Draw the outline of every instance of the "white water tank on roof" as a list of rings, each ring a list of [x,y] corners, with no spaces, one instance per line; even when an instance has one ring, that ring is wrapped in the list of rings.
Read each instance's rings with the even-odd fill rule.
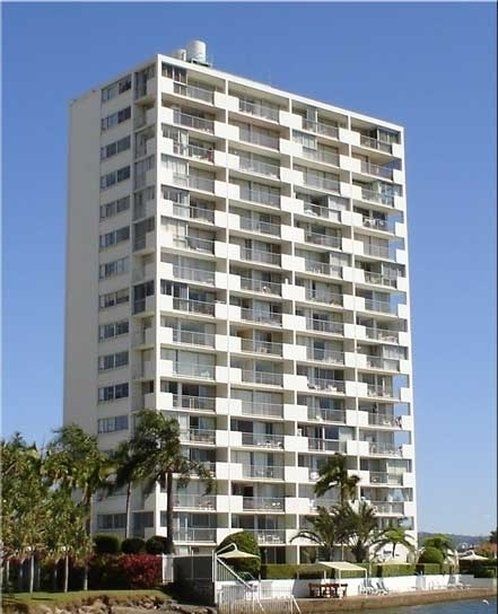
[[[185,61],[187,56],[187,54],[186,49],[181,48],[173,51],[171,55],[175,58],[181,60]]]
[[[187,61],[192,61],[204,64],[206,61],[206,43],[200,40],[193,40],[187,44],[186,51],[186,57]]]

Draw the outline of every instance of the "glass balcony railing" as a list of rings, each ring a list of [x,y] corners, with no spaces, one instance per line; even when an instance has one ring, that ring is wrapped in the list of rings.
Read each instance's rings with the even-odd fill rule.
[[[256,279],[254,279],[247,277],[240,277],[240,285],[241,289],[246,290],[279,296],[281,295],[281,285],[280,283]]]
[[[342,239],[340,236],[324,234],[312,232],[307,232],[309,233],[305,233],[305,242],[337,249],[340,249],[342,245]]]
[[[207,366],[187,363],[173,363],[173,372],[175,375],[187,377],[194,377],[204,379],[214,379],[215,375],[215,367],[206,365]]]
[[[276,178],[278,178],[280,174],[280,168],[278,165],[240,156],[239,159],[239,168],[240,170],[252,172],[266,176]]]
[[[339,306],[343,306],[343,295],[337,293],[329,292],[325,290],[314,290],[307,288],[305,296],[306,296],[306,300],[327,304]]]
[[[308,376],[308,388],[310,389],[344,393],[345,391],[345,382],[342,380],[333,380]]]
[[[339,266],[321,262],[309,260],[305,260],[305,271],[309,273],[320,275],[337,277],[340,278],[342,273],[342,267]]]
[[[214,152],[213,148],[209,148],[198,146],[183,144],[175,141],[173,144],[173,153],[179,155],[195,159],[208,161],[209,162],[214,162]]]
[[[317,122],[306,119],[303,118],[303,129],[314,133],[330,137],[338,140],[339,134],[339,128],[336,126],[322,122]]]
[[[393,169],[388,167],[382,166],[361,160],[361,172],[368,174],[373,175],[387,179],[393,179]]]
[[[320,332],[326,332],[335,334],[342,335],[344,331],[344,326],[342,322],[338,322],[329,320],[310,318],[306,318],[306,326],[307,330],[312,330]]]
[[[344,352],[340,351],[331,350],[323,349],[319,348],[307,347],[306,352],[306,356],[307,360],[313,361],[322,362],[333,364],[344,364],[345,357]]]
[[[194,300],[192,299],[187,299],[173,298],[173,309],[176,310],[185,311],[198,314],[213,316],[215,315],[215,304],[207,301]]]
[[[387,398],[396,398],[396,394],[392,388],[381,385],[367,384],[367,392],[368,396]]]
[[[390,250],[389,246],[385,245],[374,245],[366,243],[363,243],[363,250],[364,254],[370,256],[378,258],[388,259],[392,259],[390,255]]]
[[[173,274],[174,278],[200,282],[211,285],[214,285],[215,277],[214,271],[207,270],[194,268],[183,266],[173,265]]]
[[[284,507],[285,499],[282,497],[243,497],[243,509],[246,510],[260,511],[275,512],[280,512],[284,511]]]
[[[215,335],[203,332],[181,330],[173,329],[173,342],[178,343],[189,345],[198,345],[203,346],[214,347],[215,339]]]
[[[387,219],[381,219],[372,217],[368,217],[364,216],[362,220],[364,227],[389,232],[389,225]]]
[[[246,230],[254,231],[259,233],[266,234],[274,236],[280,236],[280,225],[248,217],[240,216],[240,228]]]
[[[321,190],[334,192],[339,193],[340,191],[340,183],[338,180],[315,175],[306,172],[303,176],[303,184],[310,187],[319,189]]]
[[[216,529],[210,528],[183,528],[179,529],[174,529],[174,536],[175,542],[207,542],[209,543],[216,542]]]
[[[214,189],[215,183],[214,178],[212,179],[207,177],[196,175],[186,175],[174,174],[173,179],[175,184],[180,186],[212,193],[214,193]]]
[[[282,355],[282,343],[270,342],[253,339],[247,339],[241,338],[241,348],[243,352],[247,352],[280,356]]]
[[[379,328],[365,327],[367,339],[373,339],[390,343],[398,343],[399,338],[398,336],[398,332],[386,329]]]
[[[216,440],[216,430],[200,429],[189,429],[187,430],[180,430],[180,440],[182,443],[187,442],[191,442],[207,444],[214,444]]]
[[[240,141],[246,142],[258,145],[264,147],[278,150],[280,146],[280,142],[279,137],[271,135],[255,130],[251,130],[241,127],[239,129],[239,137]]]
[[[375,484],[382,484],[396,486],[401,486],[403,483],[403,478],[401,474],[391,474],[384,472],[376,472],[370,471],[370,483]]]
[[[346,442],[337,440],[331,440],[316,438],[308,438],[308,450],[329,452],[346,453]]]
[[[332,165],[338,168],[340,161],[340,156],[336,153],[318,149],[312,149],[303,147],[303,156],[304,158]]]
[[[386,427],[392,427],[401,428],[402,424],[401,417],[386,414],[369,412],[368,415],[368,424],[370,425]]]
[[[369,455],[391,456],[402,457],[402,446],[395,446],[394,444],[382,443],[369,443]]]
[[[384,276],[380,273],[367,271],[364,271],[365,282],[371,284],[377,285],[381,285],[395,288],[397,280],[393,278]]]
[[[249,382],[259,384],[275,386],[282,386],[283,382],[283,375],[280,373],[267,372],[263,371],[259,371],[247,369],[242,369],[242,382]]]
[[[366,135],[360,134],[360,144],[366,147],[387,153],[392,153],[392,145],[386,142],[380,141],[372,137]]]
[[[186,249],[192,251],[197,251],[210,254],[214,254],[214,249],[215,241],[212,239],[207,239],[199,237],[191,236],[174,236],[173,240],[175,247]]]
[[[254,465],[242,464],[242,473],[243,477],[259,478],[268,479],[274,479],[283,480],[284,476],[284,466],[264,465]]]
[[[239,99],[239,109],[241,112],[250,114],[259,117],[273,121],[279,121],[279,111],[278,107],[271,106],[260,102],[250,102],[243,99]]]
[[[199,207],[194,204],[188,205],[175,204],[173,206],[173,215],[184,218],[200,220],[210,222],[214,222],[214,210],[209,209],[207,208]]]
[[[371,504],[377,514],[403,514],[404,510],[404,502],[372,501],[371,500]]]
[[[173,395],[173,407],[192,410],[208,411],[212,412],[215,411],[216,405],[216,401],[215,397],[208,397],[192,395]]]
[[[213,510],[216,506],[216,497],[213,495],[187,494],[176,494],[174,498],[174,507],[179,508],[199,510]]]
[[[362,199],[364,200],[391,207],[394,207],[394,195],[382,193],[367,189],[363,188],[362,191]]]
[[[375,369],[385,370],[390,371],[399,371],[399,361],[395,359],[387,359],[382,357],[367,355],[366,357],[367,367]]]
[[[271,403],[256,403],[246,402],[242,401],[242,415],[251,416],[269,416],[277,418],[283,418],[283,405],[279,404]]]
[[[283,449],[284,443],[284,439],[283,435],[279,435],[252,433],[242,432],[242,446],[248,446],[262,448]]]
[[[173,116],[173,122],[180,125],[197,130],[210,133],[214,133],[214,121],[197,116],[182,112],[174,111]]]
[[[214,90],[200,86],[189,85],[182,83],[178,82],[174,82],[174,93],[179,95],[198,100],[201,100],[210,104],[214,104]]]
[[[246,201],[253,202],[266,205],[277,208],[281,207],[280,206],[280,194],[278,193],[262,190],[256,189],[254,188],[252,189],[245,186],[240,186],[240,199]]]
[[[378,312],[395,314],[397,309],[395,305],[391,305],[390,301],[383,301],[374,299],[370,299],[362,297],[359,298],[364,298],[365,305],[365,309],[369,311],[374,311]]]
[[[267,324],[275,326],[282,326],[282,314],[278,313],[274,313],[266,311],[260,311],[249,308],[241,308],[241,319],[243,320]]]
[[[259,262],[276,266],[280,265],[281,254],[263,250],[243,248],[242,246],[241,251],[241,259],[255,262]]]
[[[338,409],[326,409],[317,407],[313,407],[312,405],[308,407],[308,420],[322,422],[330,422],[345,423],[345,411]]]

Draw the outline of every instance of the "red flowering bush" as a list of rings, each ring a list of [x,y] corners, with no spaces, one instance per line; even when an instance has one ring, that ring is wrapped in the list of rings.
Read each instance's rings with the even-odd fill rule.
[[[143,554],[137,554],[135,555],[122,555],[120,558],[120,565],[122,573],[129,587],[138,589],[143,588],[155,588],[160,584],[162,579],[161,564],[161,557],[153,555]]]

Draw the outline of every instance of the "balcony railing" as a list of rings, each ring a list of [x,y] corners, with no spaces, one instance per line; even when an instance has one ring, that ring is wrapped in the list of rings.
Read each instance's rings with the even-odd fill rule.
[[[391,179],[393,178],[393,169],[388,167],[381,166],[368,162],[361,160],[361,171],[364,173],[384,178]]]
[[[312,330],[322,332],[326,332],[341,335],[343,334],[344,326],[342,322],[338,322],[327,320],[308,317],[306,320],[306,326],[307,330]]]
[[[256,310],[249,308],[241,308],[241,319],[243,320],[267,324],[275,326],[281,326],[282,322],[282,314],[278,313],[266,312]]]
[[[208,528],[183,528],[174,530],[174,538],[176,542],[216,542],[216,529]]]
[[[375,512],[379,513],[390,514],[402,514],[404,511],[404,503],[402,502],[373,501],[371,500],[371,504]]]
[[[216,399],[213,397],[207,397],[191,395],[173,395],[173,407],[185,409],[215,412],[216,404]]]
[[[330,137],[338,140],[339,134],[339,130],[337,126],[332,125],[321,122],[317,122],[306,119],[303,119],[303,129],[314,133]]]
[[[340,351],[323,349],[319,348],[307,347],[306,356],[307,360],[313,361],[322,362],[333,364],[344,364],[345,357],[344,352]]]
[[[327,422],[332,422],[345,423],[345,411],[337,409],[327,409],[310,406],[308,406],[308,420],[312,421]]]
[[[260,102],[250,102],[243,99],[239,99],[239,111],[274,121],[279,121],[279,111],[278,107],[274,107]]]
[[[280,236],[280,226],[269,222],[263,221],[249,217],[241,216],[240,219],[240,228],[246,230],[254,231],[259,233],[266,234],[274,236]]]
[[[246,510],[257,511],[280,512],[284,511],[284,505],[285,499],[282,497],[243,497],[243,509]]]
[[[282,255],[268,251],[254,249],[242,248],[241,251],[241,259],[256,262],[260,262],[277,266],[281,265],[280,264],[280,259]]]
[[[200,429],[190,429],[188,430],[180,430],[180,440],[182,443],[187,442],[192,442],[206,444],[214,444],[216,440],[216,430]]]
[[[402,457],[402,447],[398,445],[398,447],[393,444],[383,443],[369,443],[369,455],[391,456]]]
[[[309,201],[304,201],[304,213],[311,216],[334,221],[340,222],[340,211],[327,207],[320,205],[315,204]]]
[[[259,384],[277,386],[282,386],[283,382],[283,375],[280,373],[274,373],[270,372],[258,371],[247,369],[242,369],[242,381],[247,382],[251,382]]]
[[[212,285],[214,285],[215,277],[214,271],[205,270],[182,266],[174,265],[173,268],[173,274],[174,278],[200,282]]]
[[[366,327],[366,335],[368,339],[373,339],[386,342],[394,343],[398,343],[398,332],[385,329],[377,328]]]
[[[240,283],[241,289],[246,290],[279,296],[281,295],[281,285],[280,283],[256,279],[253,279],[249,277],[244,277],[240,276]]]
[[[396,288],[396,279],[391,278],[384,276],[380,273],[367,271],[364,271],[365,282],[370,284],[387,286]]]
[[[313,232],[305,233],[305,241],[313,244],[318,245],[340,249],[342,245],[342,238],[338,236],[326,234],[317,233]]]
[[[195,159],[204,160],[211,162],[215,161],[214,160],[214,152],[213,148],[209,148],[198,146],[188,145],[181,143],[175,141],[173,145],[173,153]]]
[[[214,254],[214,249],[215,241],[212,239],[206,239],[198,237],[192,236],[174,236],[173,239],[175,246],[193,251],[199,251],[205,253]]]
[[[340,182],[337,180],[319,176],[307,173],[303,174],[303,181],[304,185],[322,190],[340,193]]]
[[[215,335],[213,334],[202,332],[173,329],[173,342],[185,344],[190,345],[198,345],[203,346],[214,347],[215,341]]]
[[[363,251],[365,255],[367,255],[378,258],[391,259],[389,246],[377,245],[372,245],[367,243],[363,243]]]
[[[211,510],[216,508],[216,497],[213,495],[185,494],[177,494],[174,498],[174,507],[179,508],[201,510]]]
[[[367,366],[370,368],[386,370],[391,371],[399,371],[399,361],[395,359],[386,359],[382,357],[372,356],[366,355]]]
[[[332,265],[328,263],[317,262],[315,261],[305,260],[305,271],[310,273],[328,276],[336,277],[340,278],[342,274],[342,267],[336,265]]]
[[[248,446],[261,448],[283,449],[284,443],[284,439],[283,435],[262,434],[254,433],[242,432],[242,446]]]
[[[194,204],[188,205],[175,204],[173,206],[173,215],[184,218],[201,220],[209,222],[214,222],[214,211],[210,209],[199,207]]]
[[[214,192],[215,183],[214,179],[196,175],[188,175],[174,174],[173,177],[175,184],[180,186],[212,193]]]
[[[239,130],[239,137],[240,141],[247,142],[272,149],[276,149],[278,150],[280,146],[280,142],[278,137],[266,134],[262,132],[251,130],[241,127]]]
[[[214,303],[199,300],[187,299],[173,298],[173,309],[178,310],[205,315],[214,316],[215,314],[215,307]]]
[[[370,148],[378,150],[387,153],[392,153],[392,145],[389,143],[377,140],[375,138],[360,134],[360,144]]]
[[[283,414],[283,406],[279,404],[269,403],[256,403],[246,402],[242,401],[242,415],[253,416],[271,416],[277,418],[282,418]]]
[[[333,380],[322,378],[317,378],[312,376],[308,376],[308,389],[323,390],[333,392],[338,392],[345,393],[345,382],[342,380]]]
[[[391,474],[383,472],[374,472],[370,471],[370,483],[375,484],[384,484],[388,485],[397,486],[402,485],[403,481],[403,478],[401,474]]]
[[[369,425],[381,426],[388,427],[394,427],[401,428],[402,424],[401,417],[398,417],[386,414],[378,414],[370,412],[368,414],[368,421]]]
[[[256,173],[266,176],[271,177],[278,178],[280,174],[280,168],[278,165],[240,156],[239,159],[239,169]]]
[[[214,132],[214,121],[186,113],[177,111],[174,111],[173,116],[173,120],[175,124],[179,124],[186,127],[205,132],[212,133]]]
[[[213,104],[214,102],[214,91],[210,89],[199,86],[188,85],[183,83],[174,82],[174,93],[190,98],[204,101]]]
[[[372,299],[368,299],[363,297],[365,302],[365,309],[371,311],[386,313],[396,313],[396,306],[392,305],[387,301],[383,301]]]
[[[390,194],[386,194],[367,189],[362,189],[362,199],[368,201],[392,207],[394,207],[394,196]]]
[[[384,231],[389,231],[389,227],[388,220],[371,217],[363,217],[362,221],[364,227]]]
[[[241,338],[241,348],[243,352],[249,352],[261,354],[266,354],[280,356],[282,355],[282,343],[270,342],[259,340],[251,339],[247,339]]]
[[[392,388],[388,388],[384,386],[380,385],[371,384],[367,384],[367,392],[368,396],[380,397],[385,398],[396,398],[395,393]]]
[[[307,288],[306,291],[306,299],[310,301],[334,305],[339,306],[343,306],[343,295],[322,290],[314,290]]]
[[[327,150],[313,149],[303,147],[303,157],[312,160],[326,163],[337,167],[339,166],[340,158],[339,154],[333,152],[325,151]]]
[[[253,534],[257,541],[258,545],[281,544],[285,544],[285,530],[256,529],[244,529]]]
[[[173,373],[178,376],[193,377],[204,379],[214,379],[215,375],[215,366],[200,366],[192,364],[186,363],[185,364],[179,363],[173,363]]]
[[[274,479],[282,480],[284,477],[284,466],[262,465],[254,465],[242,464],[242,473],[243,477],[259,478]]]
[[[245,186],[241,186],[240,191],[240,199],[246,201],[253,202],[266,205],[277,208],[280,208],[280,194],[256,189],[254,188],[252,189]]]
[[[331,440],[316,438],[308,438],[308,450],[332,452],[346,453],[346,442],[337,440]]]

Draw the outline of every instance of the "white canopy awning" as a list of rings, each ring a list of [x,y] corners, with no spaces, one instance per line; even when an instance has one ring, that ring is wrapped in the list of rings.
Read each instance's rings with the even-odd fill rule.
[[[361,571],[367,577],[367,570],[363,567],[354,564],[349,562],[344,561],[332,562],[327,562],[321,561],[316,563],[327,568],[337,570],[339,573],[339,579],[341,572],[347,571]]]

